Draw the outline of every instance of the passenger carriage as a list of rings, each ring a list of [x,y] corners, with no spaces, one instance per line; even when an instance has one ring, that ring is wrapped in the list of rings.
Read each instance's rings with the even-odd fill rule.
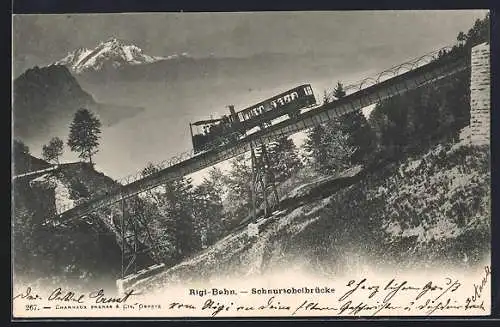
[[[221,118],[199,121],[194,123],[190,123],[190,129],[194,152],[197,153],[209,150],[216,147],[236,141],[247,134],[247,132],[256,127],[263,129],[271,125],[273,120],[286,115],[291,119],[300,116],[300,110],[312,106],[317,103],[310,84],[305,84],[296,87],[238,112],[235,112],[234,106],[229,106],[230,114],[222,116]]]

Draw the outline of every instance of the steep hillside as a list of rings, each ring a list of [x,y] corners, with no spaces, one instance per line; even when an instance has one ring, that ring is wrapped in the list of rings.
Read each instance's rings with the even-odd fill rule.
[[[59,169],[43,175],[15,180],[13,186],[13,213],[12,217],[13,237],[14,269],[17,279],[27,276],[46,279],[49,275],[49,282],[59,283],[64,280],[81,279],[86,281],[100,279],[115,279],[120,269],[121,252],[116,234],[109,216],[99,213],[82,220],[73,221],[57,227],[51,224],[42,224],[56,213],[78,204],[94,194],[107,191],[117,186],[116,182],[93,169],[89,164],[83,163],[59,164]],[[18,155],[16,159],[18,163],[33,161],[34,157]]]
[[[448,144],[435,147],[423,156],[408,159],[399,164],[393,164],[371,172],[349,186],[345,185],[339,190],[335,187],[326,192],[322,182],[297,185],[288,194],[295,201],[288,201],[288,206],[270,218],[262,220],[246,229],[233,233],[193,258],[133,285],[134,289],[153,291],[173,283],[208,279],[219,276],[233,275],[238,277],[263,274],[277,268],[292,268],[301,267],[321,273],[333,273],[338,276],[365,265],[375,268],[394,267],[404,270],[441,266],[467,267],[478,263],[489,254],[490,238],[490,179],[489,148],[464,146]],[[254,233],[259,228],[258,238]]]

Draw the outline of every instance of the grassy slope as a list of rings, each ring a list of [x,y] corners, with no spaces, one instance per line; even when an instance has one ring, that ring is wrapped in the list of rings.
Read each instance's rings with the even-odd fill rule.
[[[464,267],[480,262],[490,250],[490,204],[489,200],[490,178],[489,147],[439,146],[428,152],[425,156],[389,166],[368,175],[357,183],[303,204],[297,201],[280,214],[268,219],[261,225],[259,237],[250,237],[245,229],[228,236],[200,254],[172,268],[139,282],[134,288],[153,289],[172,283],[229,274],[241,276],[263,273],[275,268],[304,266],[325,273],[341,273],[360,265],[385,267],[396,263],[402,269],[438,266],[447,264]],[[305,187],[300,185],[289,192],[297,198],[298,188],[302,190],[313,187],[321,187],[316,184]]]

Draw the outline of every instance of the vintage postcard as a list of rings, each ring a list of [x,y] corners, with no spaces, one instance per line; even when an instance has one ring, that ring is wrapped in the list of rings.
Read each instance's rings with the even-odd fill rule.
[[[420,10],[412,11],[373,11],[68,14],[13,14],[12,191],[12,318],[133,317],[179,318],[262,317],[486,316],[491,315],[490,17],[488,10]]]

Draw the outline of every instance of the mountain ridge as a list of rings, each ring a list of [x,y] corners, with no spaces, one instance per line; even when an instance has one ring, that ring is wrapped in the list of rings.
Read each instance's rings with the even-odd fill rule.
[[[144,54],[142,49],[129,42],[112,37],[107,40],[100,42],[94,49],[82,48],[78,48],[70,52],[63,58],[53,63],[56,65],[61,65],[69,67],[74,73],[78,74],[89,71],[99,71],[110,65],[115,68],[128,65],[137,65],[151,63],[162,60],[167,60],[169,57],[153,56]]]
[[[14,135],[27,142],[38,139],[48,139],[53,136],[59,136],[66,135],[68,126],[75,112],[82,107],[97,112],[104,125],[109,126],[117,123],[123,119],[130,118],[145,109],[141,107],[129,106],[98,102],[92,94],[83,89],[78,80],[74,77],[66,66],[58,65],[51,65],[47,67],[35,67],[27,70],[14,80],[13,97],[13,115]]]
[[[92,95],[83,90],[78,82],[71,74],[67,68],[63,66],[52,65],[48,67],[35,67],[26,71],[14,80],[13,96],[14,120],[14,134],[23,139],[28,139],[43,133],[56,123],[54,119],[65,116],[69,117],[77,110],[82,107],[92,107],[96,105],[96,102]]]

